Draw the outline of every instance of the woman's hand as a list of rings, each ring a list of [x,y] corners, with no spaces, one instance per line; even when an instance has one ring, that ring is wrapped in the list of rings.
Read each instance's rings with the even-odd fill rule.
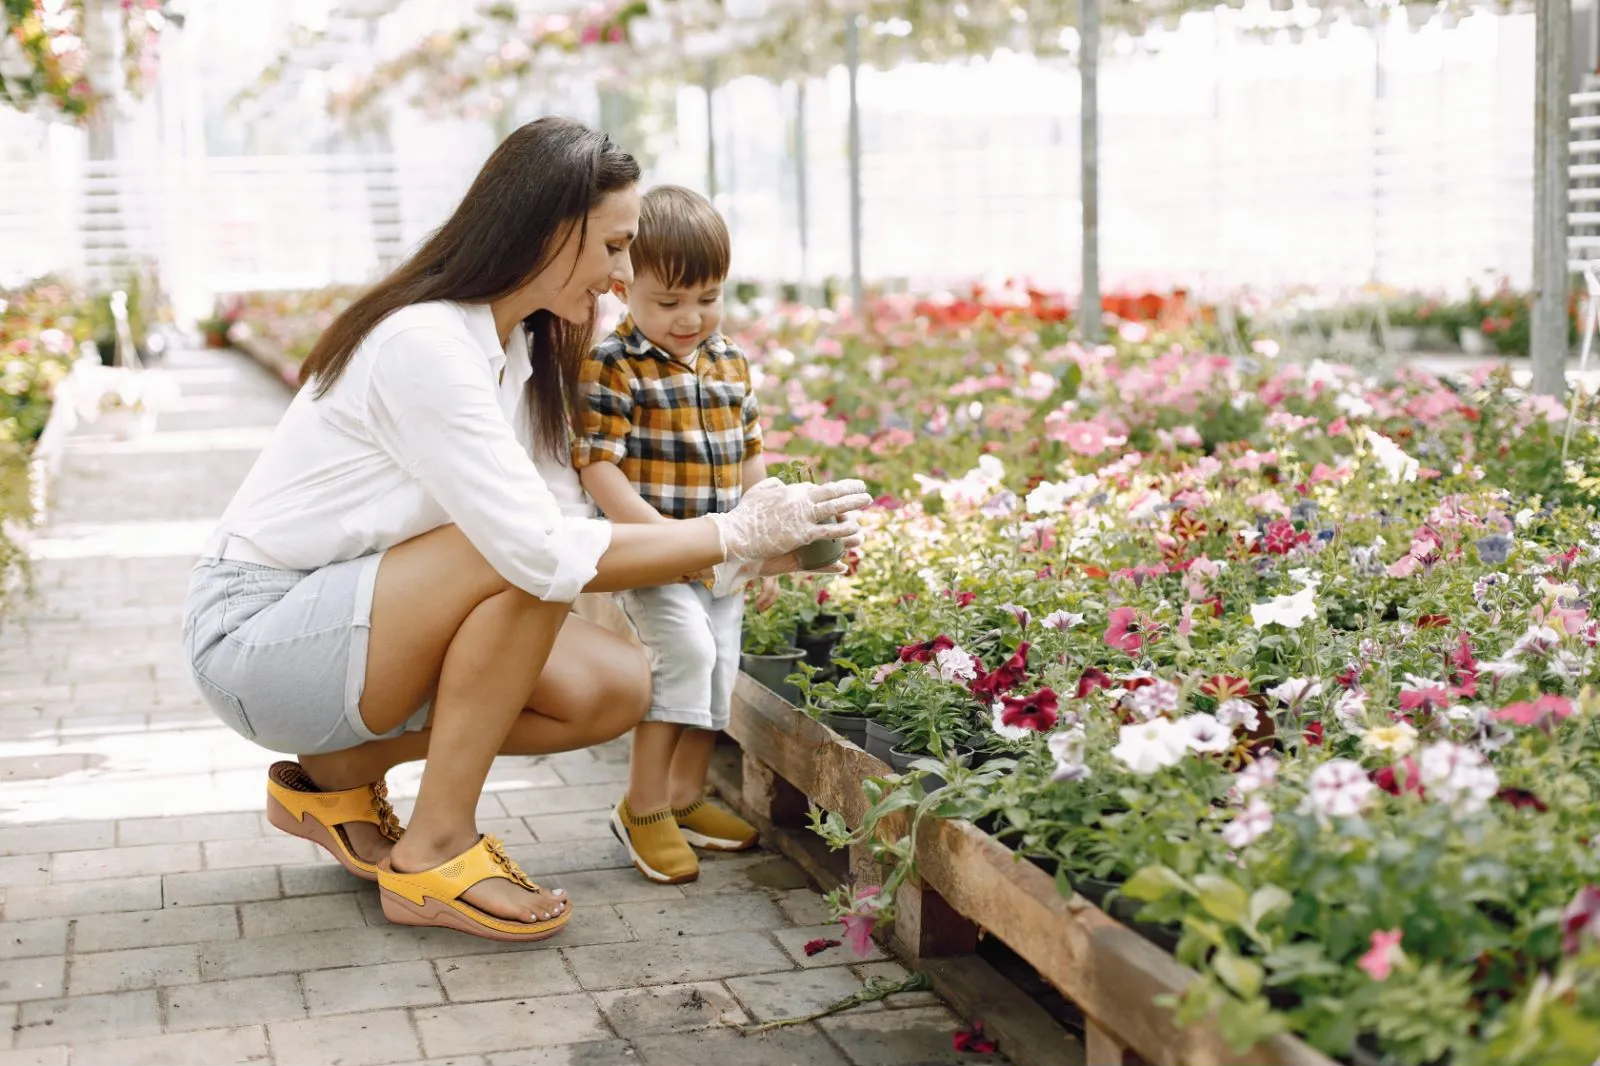
[[[748,489],[734,510],[709,516],[717,525],[726,560],[771,561],[791,553],[802,546],[819,540],[859,538],[859,525],[846,515],[869,505],[872,501],[862,481],[852,479],[827,483],[786,485],[771,477]],[[820,572],[843,572],[840,568]]]

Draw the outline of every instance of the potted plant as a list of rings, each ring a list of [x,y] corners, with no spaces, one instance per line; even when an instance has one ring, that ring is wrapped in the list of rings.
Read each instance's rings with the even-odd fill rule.
[[[839,540],[824,540],[813,542],[798,549],[796,554],[802,568],[806,570],[819,570],[836,563],[843,555],[843,545]],[[776,477],[785,484],[815,483],[816,479],[813,461],[806,459],[796,459],[774,465],[768,471],[770,476]]]
[[[208,349],[221,349],[229,346],[229,331],[238,320],[241,312],[239,302],[235,299],[219,299],[215,304],[212,314],[208,317],[200,320],[197,324],[203,336],[205,345]]]
[[[792,590],[786,589],[777,603],[765,611],[747,611],[744,622],[743,653],[741,657],[741,669],[776,694],[792,703],[800,703],[800,691],[786,680],[805,656],[803,652],[794,646],[797,621]]]
[[[799,680],[792,682],[800,692],[806,712],[858,747],[865,748],[867,726],[870,720],[867,710],[871,703],[872,691],[859,667],[847,661],[841,662],[845,675],[836,679],[816,680],[820,673],[805,662],[799,664]]]

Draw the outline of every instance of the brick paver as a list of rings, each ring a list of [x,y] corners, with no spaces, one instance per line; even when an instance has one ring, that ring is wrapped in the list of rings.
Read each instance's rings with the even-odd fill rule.
[[[625,775],[625,746],[496,763],[479,817],[535,875],[567,887],[579,910],[563,934],[539,945],[502,945],[445,931],[396,927],[384,921],[372,886],[352,877],[310,845],[275,833],[262,819],[263,770],[274,757],[221,727],[195,696],[177,638],[187,572],[202,540],[287,402],[281,387],[238,354],[178,352],[162,370],[177,379],[183,398],[148,439],[124,443],[86,426],[71,443],[35,553],[38,597],[0,622],[0,1065],[185,1064],[548,1066],[583,1064],[809,1066],[956,1061],[949,1040],[958,1020],[925,992],[829,1020],[747,1038],[731,1026],[812,1011],[898,966],[833,949],[808,960],[800,948],[811,935],[836,932],[799,870],[768,853],[709,858],[701,881],[684,887],[652,886],[632,871],[603,821]],[[401,767],[390,779],[402,816],[415,793],[418,767]]]

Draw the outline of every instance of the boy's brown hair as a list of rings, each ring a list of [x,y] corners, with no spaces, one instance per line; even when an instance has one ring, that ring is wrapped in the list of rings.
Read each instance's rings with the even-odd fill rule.
[[[631,262],[636,273],[650,272],[665,288],[674,289],[724,281],[730,270],[730,240],[725,221],[704,196],[681,186],[663,185],[651,189],[641,198],[639,232],[631,247]]]

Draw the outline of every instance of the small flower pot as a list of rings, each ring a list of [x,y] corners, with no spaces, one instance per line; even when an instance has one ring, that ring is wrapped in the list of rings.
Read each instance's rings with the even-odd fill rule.
[[[927,753],[907,751],[897,746],[890,749],[888,762],[897,773],[906,773],[912,763],[920,759],[927,757]]]
[[[1416,327],[1406,326],[1391,326],[1387,331],[1389,343],[1394,351],[1402,351],[1407,352],[1417,350],[1422,330]]]
[[[852,714],[827,714],[822,717],[822,723],[858,747],[865,749],[867,728],[870,720],[864,716]]]
[[[1492,351],[1492,346],[1487,338],[1479,329],[1467,327],[1460,329],[1458,336],[1460,348],[1463,353],[1469,355],[1487,355]]]
[[[833,651],[842,635],[836,631],[823,631],[821,632],[801,632],[795,639],[796,646],[804,652],[805,661],[811,666],[819,671],[831,670]]]
[[[929,772],[924,774],[922,781],[925,793],[931,793],[948,786],[948,780],[941,774],[934,772]],[[963,746],[956,749],[953,758],[960,766],[970,766],[974,755],[973,749]]]
[[[792,704],[798,704],[801,700],[801,693],[785,679],[796,670],[797,665],[803,658],[805,653],[795,649],[784,653],[769,655],[754,655],[747,653],[741,656],[741,669],[775,694]]]
[[[892,749],[904,743],[907,737],[904,733],[884,727],[876,721],[869,720],[866,729],[866,749],[868,753],[885,762],[889,761]]]
[[[798,549],[796,553],[799,564],[803,570],[820,570],[837,562],[843,557],[844,551],[842,541],[836,539],[817,540]]]

